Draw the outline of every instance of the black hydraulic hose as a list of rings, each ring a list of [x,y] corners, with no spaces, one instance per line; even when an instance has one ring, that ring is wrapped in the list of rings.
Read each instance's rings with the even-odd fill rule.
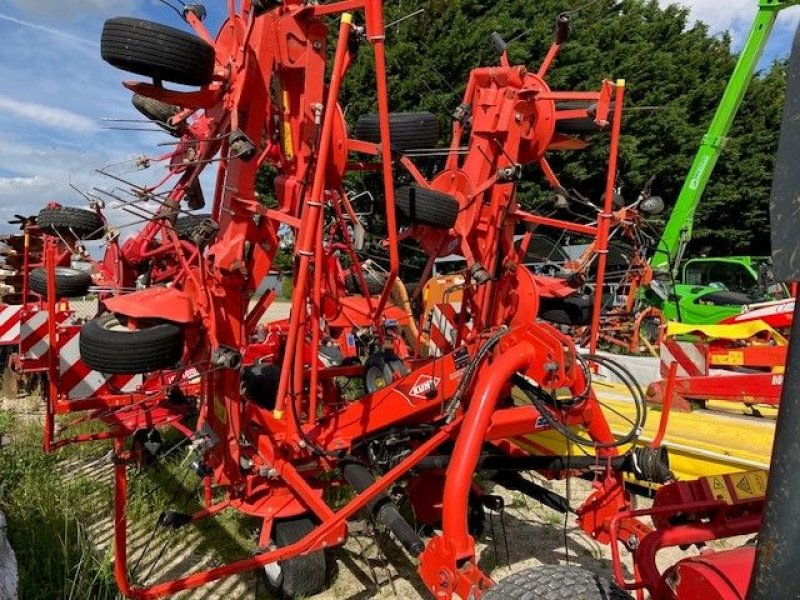
[[[576,512],[570,506],[566,498],[536,483],[525,478],[518,473],[510,472],[498,472],[491,476],[491,480],[507,489],[519,492],[563,514],[572,513]]]
[[[669,469],[669,458],[665,448],[651,448],[646,446],[636,448],[626,454],[608,459],[599,459],[594,456],[549,456],[535,455],[511,456],[495,453],[483,453],[479,459],[477,466],[479,470],[506,472],[533,470],[540,471],[565,471],[569,470],[586,471],[608,468],[612,471],[632,474],[640,481],[652,482],[661,484],[671,480],[672,474]],[[436,455],[423,458],[415,468],[429,470],[445,470],[452,459],[449,455]]]
[[[377,520],[384,524],[413,556],[420,556],[425,546],[423,542],[417,535],[412,526],[403,518],[395,504],[385,492],[381,492],[366,505]],[[343,478],[360,494],[376,482],[372,474],[364,465],[355,462],[345,461],[341,466]]]
[[[630,392],[636,408],[636,418],[631,429],[625,436],[613,442],[603,443],[579,435],[561,421],[554,412],[559,405],[568,407],[576,404],[575,399],[567,400],[563,403],[557,400],[548,392],[529,379],[519,374],[515,375],[514,382],[529,398],[546,423],[572,442],[585,447],[600,448],[618,447],[636,441],[640,435],[646,419],[646,402],[644,393],[629,370],[622,365],[606,357],[595,355],[586,355],[583,359],[589,362],[594,362],[605,367],[620,379]]]

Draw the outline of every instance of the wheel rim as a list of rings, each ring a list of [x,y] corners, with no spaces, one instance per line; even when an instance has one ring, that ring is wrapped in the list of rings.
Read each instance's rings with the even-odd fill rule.
[[[123,325],[117,317],[112,317],[106,321],[103,325],[103,329],[107,331],[126,333],[130,333],[133,331],[127,327],[128,326]]]
[[[267,564],[263,566],[266,577],[271,585],[277,588],[282,584],[282,568],[279,561]]]

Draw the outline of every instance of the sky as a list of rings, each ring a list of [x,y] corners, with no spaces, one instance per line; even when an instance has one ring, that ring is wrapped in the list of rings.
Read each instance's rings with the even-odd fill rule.
[[[49,201],[78,206],[86,202],[69,184],[86,191],[96,187],[110,189],[114,184],[95,171],[111,163],[113,172],[119,173],[128,167],[118,164],[141,155],[158,153],[157,143],[169,140],[163,133],[108,130],[103,118],[135,119],[140,117],[130,105],[130,94],[121,84],[121,80],[136,78],[109,66],[100,59],[99,41],[104,19],[115,16],[136,16],[187,29],[179,16],[159,0],[0,0],[0,175],[0,233],[13,230],[6,222],[16,214],[34,214]],[[731,30],[736,50],[741,47],[757,6],[757,0],[677,0],[690,8],[692,19],[707,21],[715,33]],[[800,17],[800,6],[783,11],[763,58],[762,65],[788,54],[792,35]],[[226,10],[226,0],[207,0],[208,18],[206,23],[213,32],[219,26]],[[158,173],[137,174],[138,181],[155,181],[160,177]],[[131,218],[116,210],[118,214],[108,214],[111,221],[130,222]],[[565,0],[565,9],[575,5],[579,0]],[[659,0],[664,6],[674,0]]]

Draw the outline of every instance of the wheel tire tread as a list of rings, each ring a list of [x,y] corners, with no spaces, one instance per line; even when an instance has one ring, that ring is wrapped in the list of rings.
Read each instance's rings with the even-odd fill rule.
[[[215,62],[215,49],[199,37],[179,29],[153,22],[129,17],[118,17],[107,20],[104,27],[101,42],[101,55],[104,60],[115,67],[144,76],[186,85],[203,86],[208,84],[212,81]]]
[[[631,596],[607,578],[578,567],[563,565],[537,567],[521,571],[501,580],[483,596],[485,600],[631,600]]]
[[[81,359],[92,369],[103,373],[122,374],[139,374],[164,369],[174,368],[183,354],[183,335],[181,327],[177,324],[165,322],[138,331],[126,333],[110,331],[104,328],[104,323],[114,315],[104,315],[86,323],[80,330],[79,343]]]

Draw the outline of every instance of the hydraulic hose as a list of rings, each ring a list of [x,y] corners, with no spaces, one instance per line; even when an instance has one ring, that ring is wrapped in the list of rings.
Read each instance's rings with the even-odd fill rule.
[[[385,492],[381,492],[366,505],[377,520],[384,524],[413,556],[419,556],[425,548],[424,544],[409,523],[402,517],[396,505]],[[374,477],[366,467],[358,463],[346,461],[342,466],[342,474],[344,478],[357,492],[361,493],[375,483]]]

